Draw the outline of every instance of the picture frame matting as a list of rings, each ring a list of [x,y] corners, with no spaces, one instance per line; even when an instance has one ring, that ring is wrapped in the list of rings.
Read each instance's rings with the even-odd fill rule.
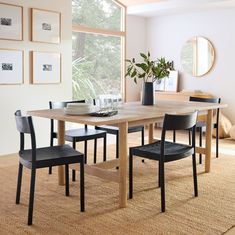
[[[0,85],[12,85],[23,84],[24,82],[24,52],[23,50],[11,49],[1,49],[0,47]]]
[[[31,56],[30,54],[32,67],[31,68],[31,76],[30,83],[33,84],[57,84],[61,83],[61,53],[57,52],[47,52],[31,51]]]
[[[46,43],[59,44],[61,41],[61,13],[59,12],[54,11],[35,8],[31,8],[31,20],[32,18],[31,27],[31,40],[34,42]]]
[[[0,2],[0,40],[7,40],[22,41],[23,39],[23,7],[18,5],[11,4],[5,3]]]

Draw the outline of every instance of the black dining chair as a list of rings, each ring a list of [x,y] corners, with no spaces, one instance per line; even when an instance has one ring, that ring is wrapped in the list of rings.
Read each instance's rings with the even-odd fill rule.
[[[217,129],[216,130],[216,158],[218,158],[219,154],[219,116],[220,110],[219,107],[216,111],[216,119],[214,123],[213,124],[213,128]],[[195,97],[191,97],[190,96],[189,101],[200,102],[217,103],[221,103],[221,98],[207,98]],[[199,146],[202,147],[202,144],[203,128],[207,127],[206,126],[206,121],[198,121],[196,125],[196,128],[199,132]],[[176,140],[176,133],[174,130],[173,135],[173,139],[175,143]],[[201,165],[202,161],[202,154],[199,154],[199,162]],[[189,133],[189,144],[191,140],[190,135],[190,131]]]
[[[76,143],[79,142],[83,142],[84,140],[84,147],[85,165],[87,162],[87,141],[90,140],[94,140],[94,158],[93,160],[95,164],[97,161],[97,139],[102,138],[103,138],[103,161],[106,161],[106,132],[102,130],[97,130],[94,128],[90,128],[89,129],[87,125],[84,125],[84,128],[73,129],[71,130],[66,130],[65,135],[65,140],[69,142],[72,142],[73,148],[76,149]],[[51,102],[50,100],[49,105],[50,109],[59,109],[64,108],[68,105],[66,104],[75,103],[85,103],[85,100],[79,100],[75,101],[57,102]],[[58,137],[57,136],[57,132],[55,132],[54,124],[54,120],[52,118],[50,121],[50,146],[53,146],[53,140]],[[72,172],[72,180],[75,181],[76,176],[76,172],[74,169]],[[53,173],[52,172],[52,168],[49,168],[49,174]]]
[[[98,130],[102,130],[105,131],[109,134],[115,135],[116,137],[116,158],[119,158],[119,128],[115,126],[108,126],[104,125],[102,126],[98,126],[94,127]],[[141,144],[144,145],[144,126],[142,125],[140,126],[138,126],[128,127],[128,133],[142,132],[141,133]]]
[[[100,126],[96,126],[95,129],[97,130],[101,130],[107,132],[109,134],[115,135],[116,137],[116,158],[119,158],[119,128],[115,126],[111,126],[104,125]],[[136,126],[128,127],[128,133],[142,132],[141,133],[141,144],[144,145],[144,125],[140,125]],[[96,105],[96,102],[94,98],[93,103],[94,101],[94,105]]]
[[[134,147],[129,148],[129,199],[133,198],[133,156],[137,156],[139,157],[157,161],[159,162],[159,169],[158,173],[159,177],[159,186],[161,189],[161,211],[165,213],[165,163],[182,159],[186,157],[192,156],[193,175],[194,181],[194,194],[196,198],[198,196],[197,175],[196,165],[195,150],[195,132],[197,117],[197,111],[189,114],[180,115],[176,115],[166,114],[164,120],[163,124],[163,128],[161,136],[161,140],[157,141],[153,143],[142,146]],[[192,145],[188,145],[166,141],[165,137],[167,131],[180,130],[184,130],[187,129],[192,129]]]
[[[69,197],[69,164],[80,163],[80,209],[83,213],[85,210],[84,181],[84,155],[74,149],[68,145],[62,145],[39,148],[36,147],[36,140],[34,128],[32,118],[31,116],[22,116],[20,110],[15,111],[15,117],[17,129],[20,134],[20,140],[19,163],[18,178],[16,196],[16,204],[20,204],[21,186],[23,170],[23,166],[31,170],[30,193],[29,197],[28,220],[28,225],[32,225],[33,219],[34,194],[35,190],[36,170],[40,168],[50,167],[55,166],[65,165],[65,195]],[[29,134],[31,139],[31,149],[25,149],[25,134]]]

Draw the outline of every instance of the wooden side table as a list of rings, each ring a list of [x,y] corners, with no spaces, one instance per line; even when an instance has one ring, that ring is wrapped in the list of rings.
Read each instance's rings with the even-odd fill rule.
[[[188,91],[174,92],[160,91],[156,91],[155,93],[155,97],[156,101],[159,100],[172,100],[185,101],[189,101],[189,98],[190,96],[202,98],[210,98],[214,97],[209,93],[201,92],[197,92],[191,91],[193,92]]]

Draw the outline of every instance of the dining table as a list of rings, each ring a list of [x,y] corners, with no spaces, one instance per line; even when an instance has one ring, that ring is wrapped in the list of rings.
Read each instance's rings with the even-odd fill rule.
[[[220,108],[226,108],[227,104],[208,103],[200,102],[165,100],[157,100],[156,104],[147,106],[143,105],[139,102],[132,102],[124,103],[119,107],[117,115],[104,117],[98,117],[87,115],[69,115],[65,114],[63,109],[53,109],[37,110],[27,111],[28,115],[50,119],[58,120],[58,144],[61,145],[65,143],[65,123],[67,122],[83,124],[93,126],[110,125],[119,127],[119,159],[109,160],[99,163],[91,165],[86,164],[85,169],[86,173],[111,181],[115,182],[119,184],[119,205],[121,209],[127,206],[127,177],[128,155],[128,140],[127,135],[129,126],[144,125],[148,126],[148,142],[151,143],[155,140],[153,135],[155,122],[156,123],[163,121],[165,114],[182,114],[192,112],[196,110],[206,116],[206,130],[205,147],[196,147],[196,152],[205,155],[205,172],[207,173],[211,172],[212,138],[213,110]],[[58,166],[58,182],[60,186],[64,184],[64,166]],[[78,169],[77,166],[73,165],[72,169]]]

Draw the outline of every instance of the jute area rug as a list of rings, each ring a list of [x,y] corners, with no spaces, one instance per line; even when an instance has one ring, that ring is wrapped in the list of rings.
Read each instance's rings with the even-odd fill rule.
[[[52,175],[48,175],[48,169],[38,170],[36,178],[36,187],[34,213],[34,225],[30,227],[26,225],[27,221],[29,182],[29,170],[24,171],[21,199],[21,205],[15,205],[15,196],[18,162],[17,156],[0,157],[0,234],[90,234],[94,235],[131,234],[216,234],[223,234],[235,225],[235,156],[221,155],[218,159],[212,158],[212,171],[208,174],[204,173],[204,165],[198,165],[199,197],[194,199],[193,192],[193,186],[191,158],[166,164],[166,213],[160,213],[160,190],[157,186],[157,163],[150,161],[142,163],[140,159],[134,161],[134,198],[128,201],[128,207],[124,209],[118,209],[118,185],[114,183],[105,181],[88,175],[85,176],[86,213],[80,213],[79,194],[79,181],[71,183],[71,197],[64,197],[64,187],[58,186],[57,181],[57,172],[55,168]]]

